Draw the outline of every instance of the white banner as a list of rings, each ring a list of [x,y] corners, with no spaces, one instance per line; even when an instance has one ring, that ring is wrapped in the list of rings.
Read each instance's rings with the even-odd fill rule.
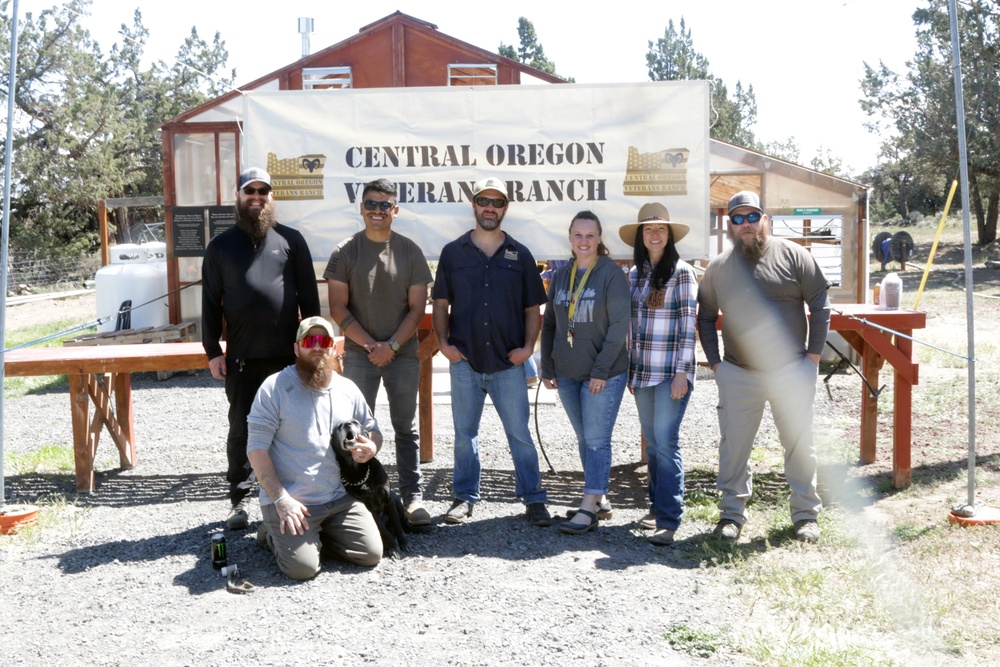
[[[506,182],[511,202],[501,228],[528,247],[537,260],[569,257],[568,226],[576,212],[590,209],[602,219],[605,241],[615,259],[630,259],[632,250],[618,239],[618,227],[635,221],[640,206],[652,200],[665,204],[673,220],[688,223],[692,230],[678,247],[685,259],[708,256],[709,186],[708,83],[687,81],[634,84],[496,86],[248,92],[244,97],[244,166],[263,166],[271,173],[279,221],[303,231],[316,261],[324,261],[337,243],[364,227],[359,212],[362,184],[381,177],[397,183],[400,212],[392,228],[416,241],[429,259],[436,259],[444,245],[474,227],[470,190],[477,179],[492,175]]]

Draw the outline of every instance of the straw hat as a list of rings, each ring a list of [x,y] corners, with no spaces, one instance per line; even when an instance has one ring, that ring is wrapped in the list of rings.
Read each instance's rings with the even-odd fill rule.
[[[666,207],[656,201],[643,205],[639,211],[636,223],[624,225],[619,229],[619,235],[622,241],[628,245],[634,247],[637,233],[639,228],[642,224],[654,221],[667,222],[671,230],[673,241],[677,243],[686,236],[690,229],[688,224],[677,222],[671,222],[669,213]]]

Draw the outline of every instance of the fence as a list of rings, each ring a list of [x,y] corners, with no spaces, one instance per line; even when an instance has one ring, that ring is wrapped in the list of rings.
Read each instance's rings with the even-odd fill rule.
[[[34,293],[54,291],[63,291],[92,286],[96,271],[101,267],[100,255],[87,255],[71,258],[59,258],[43,257],[32,251],[19,251],[11,248],[8,264],[7,284],[8,294]]]

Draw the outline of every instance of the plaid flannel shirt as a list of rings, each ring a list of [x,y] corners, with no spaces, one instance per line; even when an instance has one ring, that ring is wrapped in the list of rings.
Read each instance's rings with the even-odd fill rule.
[[[696,365],[695,357],[697,280],[693,267],[679,259],[674,273],[663,288],[665,294],[662,306],[649,307],[651,267],[647,261],[644,279],[640,281],[635,266],[629,273],[632,318],[631,322],[629,384],[632,389],[657,385],[665,381],[671,381],[676,374],[683,373],[693,385]]]

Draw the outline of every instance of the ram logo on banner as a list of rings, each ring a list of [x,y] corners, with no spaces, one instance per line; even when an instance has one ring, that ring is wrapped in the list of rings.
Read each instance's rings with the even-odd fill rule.
[[[364,183],[382,177],[397,183],[400,212],[393,229],[417,241],[429,259],[437,258],[444,245],[474,227],[470,195],[475,181],[488,175],[504,180],[511,201],[502,229],[529,247],[537,259],[560,259],[569,256],[568,225],[578,210],[592,210],[603,220],[604,240],[615,258],[628,259],[633,251],[618,240],[617,227],[635,221],[638,210],[646,202],[659,201],[669,209],[672,220],[688,223],[692,230],[679,246],[682,257],[695,258],[708,256],[709,190],[708,83],[687,81],[634,84],[495,86],[433,88],[353,89],[330,91],[251,91],[244,96],[244,166],[263,165],[271,173],[279,220],[303,232],[316,261],[325,261],[336,244],[364,227],[358,209]]]

